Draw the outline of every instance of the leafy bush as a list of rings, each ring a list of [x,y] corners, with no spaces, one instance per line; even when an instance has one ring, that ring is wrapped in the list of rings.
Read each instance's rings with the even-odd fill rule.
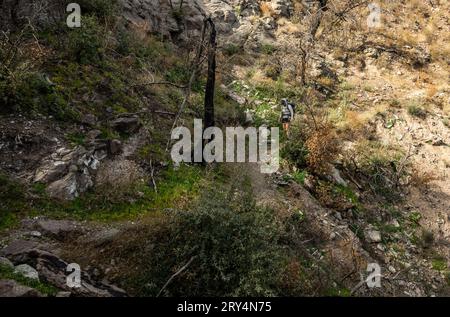
[[[410,114],[412,116],[418,117],[422,119],[426,118],[427,114],[426,110],[422,108],[422,107],[414,103],[408,106],[408,114]]]
[[[234,55],[238,53],[243,49],[237,45],[232,43],[228,43],[223,49],[224,53],[228,56],[230,56]]]
[[[358,144],[344,156],[344,162],[348,170],[354,172],[356,177],[367,183],[374,193],[379,195],[390,201],[394,201],[401,198],[402,185],[406,184],[409,179],[410,169],[409,162],[404,157],[402,151],[394,147],[389,147],[374,141],[365,141]]]
[[[81,12],[83,16],[88,15],[93,15],[99,18],[109,18],[113,16],[117,12],[118,8],[118,0],[80,0],[76,2],[81,6]]]
[[[292,133],[293,137],[287,140],[281,150],[281,156],[286,159],[292,164],[298,168],[305,168],[307,165],[307,157],[308,151],[303,141],[297,138]]]
[[[278,233],[278,224],[271,211],[257,208],[251,198],[251,194],[232,191],[227,195],[220,193],[209,193],[198,203],[198,207],[193,211],[175,213],[159,237],[159,241],[155,241],[145,267],[149,268],[147,274],[149,285],[144,291],[147,295],[156,295],[168,279],[192,259],[192,263],[171,282],[162,295],[178,296],[272,296],[277,294],[276,288],[282,262],[282,257],[277,247]]]
[[[268,65],[267,65],[264,70],[266,76],[274,80],[277,80],[281,74],[282,69],[280,65],[272,63]]]
[[[25,196],[24,188],[18,183],[9,179],[6,175],[0,174],[0,229],[8,227],[12,225],[16,220],[16,214],[24,209],[25,205],[24,201],[26,201]]]
[[[71,29],[68,34],[68,42],[70,57],[75,59],[78,63],[85,64],[95,64],[100,61],[104,53],[105,37],[104,33],[95,16],[88,16],[83,18],[82,27]]]

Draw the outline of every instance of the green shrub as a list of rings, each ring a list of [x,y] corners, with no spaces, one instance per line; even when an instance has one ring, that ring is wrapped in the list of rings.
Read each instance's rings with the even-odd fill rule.
[[[266,43],[261,46],[261,52],[268,55],[272,55],[277,49],[274,45],[267,43]]]
[[[447,268],[447,262],[446,258],[439,256],[438,256],[433,259],[432,260],[432,266],[434,270],[441,271],[445,271]]]
[[[76,2],[81,6],[81,12],[82,16],[93,15],[99,18],[110,18],[114,16],[117,12],[119,8],[117,0],[80,0]],[[84,21],[82,17],[82,23]]]
[[[7,228],[15,224],[17,219],[17,213],[23,211],[26,207],[26,200],[25,191],[23,187],[19,183],[12,180],[5,175],[0,174],[0,229]]]
[[[426,110],[422,107],[419,105],[415,103],[414,103],[408,106],[408,113],[412,116],[418,117],[422,119],[426,118],[427,114]]]
[[[402,150],[392,146],[388,146],[376,141],[364,141],[356,145],[355,148],[349,151],[345,157],[345,163],[350,170],[354,171],[361,180],[369,183],[369,188],[373,190],[375,194],[382,196],[389,202],[397,201],[401,199],[402,185],[406,182],[410,172],[410,163],[402,161],[404,154]],[[399,167],[403,164],[402,168]]]
[[[302,171],[298,171],[293,174],[293,179],[299,184],[303,185],[308,174],[307,171],[303,170]]]
[[[234,55],[240,52],[241,50],[241,48],[237,45],[232,43],[228,43],[223,49],[225,55],[230,56]]]
[[[264,70],[266,76],[274,80],[277,80],[281,74],[282,69],[280,65],[274,64],[270,64],[266,66]]]
[[[280,151],[281,156],[295,166],[300,169],[304,169],[307,167],[308,157],[308,149],[305,143],[305,136],[303,131],[299,125],[295,122],[291,124],[290,133],[290,138],[285,141],[283,146]]]
[[[34,289],[45,295],[51,296],[55,296],[58,290],[53,286],[47,283],[28,278],[18,273],[15,273],[13,268],[8,267],[0,264],[0,279],[3,280],[5,279],[17,281],[20,284]]]
[[[149,284],[144,293],[148,295],[156,295],[168,279],[191,259],[193,260],[190,266],[176,277],[168,286],[163,295],[170,296],[269,296],[278,294],[276,288],[282,262],[282,258],[277,244],[279,228],[272,211],[257,208],[250,195],[238,191],[227,195],[218,192],[214,193],[209,193],[198,203],[198,207],[192,211],[175,213],[166,227],[159,241],[154,242],[152,254],[148,256],[146,265],[149,269],[147,276]]]
[[[88,16],[83,18],[82,27],[71,29],[68,34],[68,45],[70,57],[81,64],[97,64],[102,58],[104,53],[105,35],[96,17],[94,16]]]

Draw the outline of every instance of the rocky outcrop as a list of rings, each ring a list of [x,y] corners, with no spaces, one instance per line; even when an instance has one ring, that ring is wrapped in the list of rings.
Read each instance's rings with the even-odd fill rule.
[[[41,219],[43,220],[37,220],[35,224],[34,223],[34,228],[44,235],[53,239],[62,241],[77,236],[83,232],[83,227],[78,223],[74,221],[62,220],[47,220]]]
[[[39,292],[29,287],[21,285],[15,281],[13,280],[0,280],[0,297],[43,297],[43,295]]]
[[[27,278],[34,280],[39,280],[39,274],[34,268],[27,264],[21,264],[17,266],[16,266],[14,270],[14,273],[19,274]]]
[[[94,185],[93,177],[101,161],[107,157],[106,145],[100,145],[89,150],[80,145],[74,149],[69,149],[62,147],[47,158],[41,166],[35,171],[34,182],[36,182],[48,184],[47,191],[50,197],[65,200],[70,200],[76,198],[82,193],[86,191]]]
[[[123,7],[123,17],[130,23],[135,26],[146,29],[146,31],[159,34],[165,37],[175,40],[188,40],[190,36],[194,36],[199,34],[203,24],[203,20],[206,16],[205,9],[201,1],[195,0],[184,0],[180,8],[180,0],[167,1],[165,0],[121,0]]]
[[[204,1],[206,10],[211,16],[213,20],[216,24],[217,31],[220,33],[230,33],[239,23],[237,15],[230,1],[216,0]]]
[[[139,119],[137,115],[133,115],[129,116],[123,116],[113,120],[110,124],[111,128],[119,132],[126,133],[134,133],[138,131],[140,127]]]
[[[100,281],[94,280],[86,271],[81,271],[81,287],[70,287],[67,282],[67,274],[68,263],[52,253],[39,249],[37,244],[23,240],[17,240],[2,250],[1,254],[5,256],[10,260],[17,265],[14,269],[19,273],[27,277],[35,279],[37,278],[41,281],[49,284],[64,292],[68,296],[99,297],[122,297],[127,295],[125,291],[105,281]],[[10,282],[0,281],[0,296],[34,296],[39,296],[40,294],[28,288],[24,288],[16,283]]]

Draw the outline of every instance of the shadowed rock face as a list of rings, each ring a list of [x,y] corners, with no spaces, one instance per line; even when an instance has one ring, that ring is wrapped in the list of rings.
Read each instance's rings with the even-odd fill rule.
[[[129,22],[135,26],[140,27],[149,32],[159,34],[164,37],[176,40],[187,40],[190,36],[195,36],[199,34],[203,24],[203,20],[206,16],[205,8],[201,0],[189,0],[183,1],[181,8],[179,0],[170,1],[162,0],[121,0],[123,7],[123,17]]]
[[[43,295],[37,291],[29,287],[24,286],[19,284],[15,281],[11,280],[0,280],[0,297],[42,297]]]
[[[268,22],[264,28],[252,27],[248,19],[252,16],[260,14],[260,2],[255,0],[118,0],[121,15],[129,25],[171,40],[179,44],[192,42],[192,38],[199,37],[202,29],[204,19],[209,15],[214,22],[218,33],[222,35],[219,40],[232,43],[243,47],[249,37],[267,39],[267,25],[271,29],[275,28],[273,17],[267,17]],[[0,3],[0,25],[2,29],[20,29],[29,20],[36,26],[42,26],[59,21],[65,21],[67,16],[66,5],[71,1],[61,0],[5,0]],[[271,0],[270,4],[274,17],[288,17],[292,14],[293,6],[291,0]],[[81,13],[83,17],[83,7],[81,3]]]
[[[36,26],[41,26],[53,21],[57,21],[64,18],[66,5],[71,1],[57,0],[5,0],[0,2],[0,27],[2,30],[19,28],[29,20]]]
[[[41,281],[48,283],[63,291],[70,292],[71,296],[104,297],[121,297],[126,296],[126,292],[116,286],[103,282],[95,281],[86,271],[81,271],[81,287],[75,288],[69,287],[67,283],[67,268],[69,264],[54,254],[38,248],[38,244],[23,240],[16,240],[7,247],[0,251],[0,253],[4,255],[20,267],[26,267],[30,269],[23,272],[35,271]],[[42,296],[39,293],[29,288],[19,285],[13,281],[4,280],[0,282],[0,296]]]

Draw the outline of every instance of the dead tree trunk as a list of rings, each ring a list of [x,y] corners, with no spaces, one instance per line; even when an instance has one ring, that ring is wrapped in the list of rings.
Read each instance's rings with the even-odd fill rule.
[[[211,18],[208,18],[204,21],[205,25],[209,24],[211,28],[210,35],[208,50],[208,63],[207,80],[205,89],[204,112],[204,122],[205,128],[213,127],[215,123],[214,116],[214,101],[215,83],[216,61],[216,49],[217,45],[216,40],[216,31],[214,23]]]

